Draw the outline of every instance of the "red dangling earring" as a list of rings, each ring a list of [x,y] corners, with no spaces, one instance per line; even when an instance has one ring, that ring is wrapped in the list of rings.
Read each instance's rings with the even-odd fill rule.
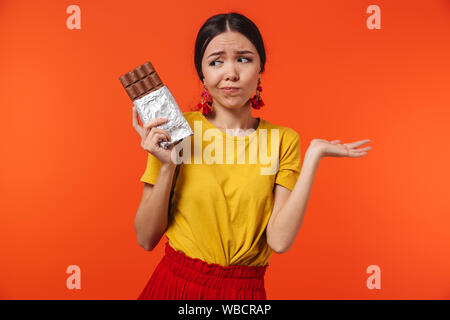
[[[262,88],[260,85],[261,80],[259,78],[258,81],[258,85],[256,90],[257,90],[256,94],[250,99],[251,107],[253,107],[255,109],[260,109],[263,105],[264,107],[264,103],[261,97],[260,96],[260,92],[262,92]]]
[[[212,102],[211,98],[208,94],[206,90],[206,89],[205,85],[204,88],[201,94],[201,103],[198,103],[197,106],[197,111],[200,110],[203,115],[206,115],[212,112]]]

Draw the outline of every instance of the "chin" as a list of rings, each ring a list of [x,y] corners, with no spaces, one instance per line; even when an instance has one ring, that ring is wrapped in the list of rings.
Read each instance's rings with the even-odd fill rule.
[[[226,100],[222,105],[227,108],[232,109],[238,109],[244,106],[246,103],[240,99],[238,100],[240,101],[232,101]]]
[[[228,108],[226,109],[230,109],[234,110],[239,109],[245,106],[242,104],[234,104],[232,105],[224,105],[224,107]]]

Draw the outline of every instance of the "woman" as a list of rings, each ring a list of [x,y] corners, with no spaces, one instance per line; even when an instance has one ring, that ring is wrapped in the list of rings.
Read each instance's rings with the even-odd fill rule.
[[[325,156],[362,157],[370,148],[354,149],[370,140],[341,144],[336,140],[330,142],[315,138],[308,147],[302,167],[299,135],[292,129],[274,124],[266,120],[252,117],[251,108],[260,109],[264,104],[261,97],[261,79],[266,59],[263,41],[258,29],[252,21],[238,13],[216,15],[207,20],[198,33],[195,48],[195,66],[204,87],[201,97],[200,110],[182,113],[194,131],[194,138],[190,137],[166,150],[157,145],[160,140],[170,141],[169,132],[156,128],[168,119],[158,119],[141,127],[135,110],[133,110],[133,125],[142,138],[142,146],[148,153],[147,167],[141,179],[145,183],[142,198],[135,220],[135,228],[139,244],[148,251],[152,250],[166,232],[165,254],[138,299],[249,299],[266,300],[264,277],[272,252],[284,253],[291,247],[302,223],[315,172],[321,158]],[[178,163],[173,155],[182,150],[183,161]]]

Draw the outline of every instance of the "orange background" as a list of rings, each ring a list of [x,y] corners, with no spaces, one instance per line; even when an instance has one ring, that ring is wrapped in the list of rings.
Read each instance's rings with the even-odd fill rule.
[[[152,253],[138,246],[133,226],[143,187],[139,179],[145,169],[147,156],[132,125],[132,104],[118,80],[119,76],[148,60],[152,62],[184,112],[200,100],[200,83],[193,64],[195,37],[202,24],[212,15],[232,11],[243,13],[257,24],[263,36],[267,52],[266,72],[262,76],[264,107],[253,115],[295,129],[301,136],[303,157],[311,140],[315,138],[348,142],[369,138],[372,150],[363,158],[323,158],[318,168],[304,222],[295,243],[288,253],[272,256],[265,278],[268,299],[450,299],[450,206],[448,201],[450,93],[450,1],[284,1],[277,6],[273,1],[57,1],[1,0],[0,5],[1,134],[0,299],[137,299],[163,254],[165,236]],[[73,264],[81,267],[81,290],[66,289],[66,268]],[[81,30],[68,30],[66,7],[75,3],[81,7]],[[371,3],[381,7],[381,30],[368,30],[366,9]],[[368,290],[366,267],[377,264],[381,269],[381,289]]]

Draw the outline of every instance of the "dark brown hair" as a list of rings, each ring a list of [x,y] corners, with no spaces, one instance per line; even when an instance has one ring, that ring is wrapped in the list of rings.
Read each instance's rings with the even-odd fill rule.
[[[195,44],[195,51],[194,62],[200,81],[203,81],[202,60],[206,48],[211,40],[216,36],[229,30],[238,32],[245,36],[254,45],[258,52],[261,61],[261,68],[260,73],[264,73],[265,67],[266,57],[264,45],[262,37],[256,25],[249,19],[243,15],[235,12],[224,14],[218,14],[211,17],[203,24],[198,33]]]

